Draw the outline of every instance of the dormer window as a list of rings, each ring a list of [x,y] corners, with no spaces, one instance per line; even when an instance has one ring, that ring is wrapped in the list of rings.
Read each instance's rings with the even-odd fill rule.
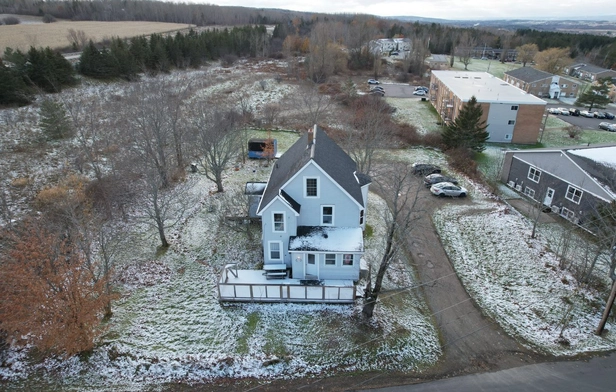
[[[308,197],[318,197],[318,183],[317,178],[306,178],[305,183],[305,196]]]

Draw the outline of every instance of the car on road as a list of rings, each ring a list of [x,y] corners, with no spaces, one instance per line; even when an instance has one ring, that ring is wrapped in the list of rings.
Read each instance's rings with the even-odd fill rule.
[[[606,117],[604,113],[604,112],[595,111],[594,113],[593,111],[593,117],[600,119],[605,119]]]
[[[567,108],[561,108],[563,107],[557,109],[559,110],[561,115],[569,116],[570,114],[569,109]]]
[[[581,116],[589,118],[593,118],[594,116],[595,115],[591,112],[586,110],[582,110],[581,112],[580,110],[580,116]]]
[[[384,91],[384,88],[383,87],[376,85],[378,86],[371,87],[370,90],[371,91]]]
[[[385,94],[385,92],[381,90],[373,90],[369,93],[372,95],[379,96],[383,97]]]
[[[554,108],[552,107],[547,109],[548,113],[557,115],[560,114],[560,109],[558,108]]]
[[[615,132],[616,130],[616,124],[611,123],[607,122],[601,122],[598,127],[600,128],[598,129],[603,129],[608,131]]]
[[[431,164],[421,163],[414,163],[412,166],[412,173],[424,176],[435,173],[441,173],[442,169],[439,166]]]
[[[459,184],[457,180],[451,177],[443,175],[439,173],[428,174],[424,179],[424,185],[428,188],[429,188],[433,185],[443,182],[448,182],[453,184],[455,185]]]
[[[468,193],[467,189],[449,182],[442,182],[431,186],[430,190],[432,194],[438,196],[443,197],[447,196],[452,197],[466,197]]]
[[[429,90],[428,87],[422,86],[418,86],[414,88],[414,91],[422,90],[426,92],[426,93],[430,91]]]
[[[427,95],[426,91],[422,90],[417,90],[413,92],[413,95],[421,96],[425,96]]]
[[[570,108],[569,110],[569,114],[572,116],[580,116],[580,110],[575,108]]]
[[[369,79],[368,82],[368,84],[379,84],[381,83],[377,80],[373,79]]]
[[[608,119],[615,119],[615,115],[612,113],[608,112],[604,112],[605,118]]]

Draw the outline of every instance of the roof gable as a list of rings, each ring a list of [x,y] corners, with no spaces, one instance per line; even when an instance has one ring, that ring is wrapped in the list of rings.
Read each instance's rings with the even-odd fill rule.
[[[291,179],[312,161],[359,204],[363,206],[361,187],[371,182],[369,177],[364,175],[356,176],[356,164],[322,129],[315,125],[312,132],[312,137],[308,131],[282,155],[275,163],[258,209],[258,213],[274,199]]]

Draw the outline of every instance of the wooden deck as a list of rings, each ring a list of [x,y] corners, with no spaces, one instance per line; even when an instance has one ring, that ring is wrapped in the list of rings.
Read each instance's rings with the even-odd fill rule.
[[[356,289],[353,281],[333,280],[325,280],[309,284],[305,281],[289,278],[272,280],[267,278],[264,270],[224,270],[218,285],[218,294],[220,302],[288,302],[354,304],[356,296]]]

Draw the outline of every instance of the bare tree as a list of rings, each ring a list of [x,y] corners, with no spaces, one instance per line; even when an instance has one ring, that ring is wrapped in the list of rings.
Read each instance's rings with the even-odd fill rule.
[[[239,128],[241,116],[233,110],[224,110],[219,107],[200,103],[193,106],[192,115],[192,130],[196,144],[195,156],[204,171],[207,178],[216,183],[218,193],[224,191],[222,177],[224,171],[232,161],[238,158],[238,154],[242,149],[242,133]]]
[[[410,165],[399,163],[389,164],[386,172],[379,173],[377,185],[378,191],[385,200],[388,206],[389,212],[385,217],[386,226],[385,245],[373,287],[370,278],[366,288],[364,306],[361,312],[367,317],[372,317],[379,295],[382,289],[382,282],[389,267],[393,260],[398,256],[405,238],[413,228],[413,223],[418,219],[415,214],[418,210],[419,191],[421,187],[421,181],[413,177]]]
[[[524,68],[527,63],[532,61],[537,53],[539,52],[538,46],[535,44],[528,43],[530,44],[525,44],[520,46],[516,48],[517,52],[517,60],[521,62]]]
[[[366,96],[354,101],[350,112],[348,122],[351,126],[345,133],[344,148],[357,164],[358,171],[365,174],[370,175],[375,152],[380,149],[391,146],[393,142],[394,126],[390,119],[390,107],[386,101],[376,96]]]
[[[460,62],[464,65],[466,71],[468,66],[471,62],[473,51],[476,45],[476,39],[469,34],[468,32],[464,32],[460,38],[459,43],[456,47],[456,54]]]
[[[296,106],[304,110],[305,124],[310,125],[318,124],[322,116],[329,108],[332,103],[331,99],[327,95],[319,93],[318,85],[307,80],[300,88],[297,98],[298,102]]]
[[[67,38],[70,44],[74,48],[78,50],[82,50],[85,46],[88,43],[89,39],[86,34],[83,30],[75,30],[71,28],[68,31]]]

